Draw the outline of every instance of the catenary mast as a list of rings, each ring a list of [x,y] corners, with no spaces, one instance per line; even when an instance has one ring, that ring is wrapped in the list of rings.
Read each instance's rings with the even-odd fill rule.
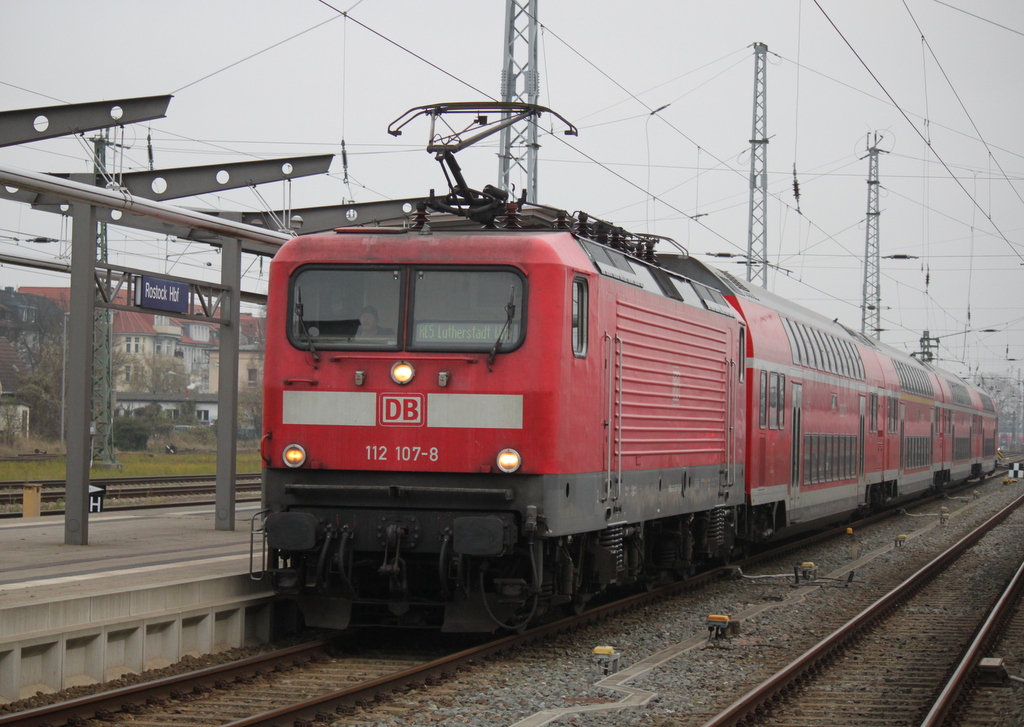
[[[755,75],[751,149],[750,187],[747,260],[747,281],[767,288],[767,243],[766,239],[767,167],[766,156],[768,141],[767,133],[766,90],[766,68],[767,44],[755,43]]]
[[[538,39],[537,0],[507,0],[501,90],[501,102],[523,102],[536,105],[539,100]],[[499,186],[506,191],[512,192],[512,170],[518,169],[526,174],[526,200],[537,203],[537,164],[538,148],[536,120],[529,119],[500,131],[499,163]]]
[[[93,345],[94,349],[92,414],[92,460],[110,466],[117,464],[113,438],[113,405],[114,391],[112,353],[112,318],[110,310],[97,308],[94,315]],[[107,157],[107,148],[112,145],[108,128],[92,139],[94,147],[94,171],[97,177],[108,178]],[[96,237],[96,262],[108,263],[108,249],[107,226],[106,222],[99,222]]]
[[[879,338],[881,333],[880,320],[880,305],[879,212],[879,183],[878,160],[880,151],[878,147],[879,137],[876,131],[873,141],[868,147],[867,156],[869,160],[867,213],[866,214],[866,235],[862,297],[862,309],[861,332]]]

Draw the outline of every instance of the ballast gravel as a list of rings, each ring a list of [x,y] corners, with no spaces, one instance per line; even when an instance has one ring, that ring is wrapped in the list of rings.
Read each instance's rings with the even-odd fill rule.
[[[781,562],[757,565],[738,580],[721,581],[703,588],[501,656],[431,689],[420,698],[411,694],[334,722],[338,725],[465,727],[568,725],[575,727],[670,727],[699,726],[807,650],[1022,493],[1024,486],[996,481],[964,490],[941,503],[915,507],[848,537],[813,546]],[[726,614],[735,619],[746,613],[736,636],[710,640],[706,620],[710,614]],[[997,557],[1021,561],[1024,545],[1020,537],[1005,537],[990,546]],[[619,655],[619,672],[605,675],[592,653],[595,646],[613,646]],[[794,584],[793,565],[809,561],[816,565],[819,580],[811,586]],[[1009,715],[1024,715],[1024,685],[1015,684],[1007,689]],[[1024,526],[1024,512],[1018,511],[1008,522]],[[939,508],[948,507],[949,519],[943,525]],[[845,583],[852,563],[854,582]],[[749,578],[775,575],[781,578]]]

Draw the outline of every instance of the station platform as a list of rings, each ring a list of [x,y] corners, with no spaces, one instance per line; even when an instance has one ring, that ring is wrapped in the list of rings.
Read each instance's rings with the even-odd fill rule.
[[[91,513],[88,545],[64,545],[64,519],[62,515],[0,520],[0,688],[0,701],[12,701],[65,687],[105,681],[129,673],[167,666],[180,658],[270,641],[273,596],[267,583],[250,579],[250,519],[259,507],[254,502],[237,506],[235,531],[216,531],[213,504],[126,512]]]

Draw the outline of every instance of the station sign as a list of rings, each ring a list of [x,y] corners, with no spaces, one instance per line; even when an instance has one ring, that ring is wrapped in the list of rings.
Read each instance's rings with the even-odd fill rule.
[[[186,283],[166,280],[150,276],[137,276],[134,294],[134,301],[136,306],[181,313],[188,313],[189,305],[188,294],[190,286]]]

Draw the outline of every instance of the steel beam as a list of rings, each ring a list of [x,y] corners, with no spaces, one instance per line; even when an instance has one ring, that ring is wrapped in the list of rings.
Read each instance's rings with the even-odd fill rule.
[[[423,197],[268,211],[236,211],[198,212],[222,219],[249,225],[266,230],[288,229],[296,234],[305,234],[329,231],[340,227],[402,224],[412,218]],[[219,246],[223,241],[220,237],[205,230],[197,230],[184,225],[178,225],[137,215],[129,215],[114,209],[97,209],[97,220],[110,224]],[[24,189],[16,189],[12,192],[0,185],[0,197],[32,205],[33,209],[59,214],[70,214],[69,205],[51,194],[40,194]],[[242,240],[243,253],[273,255],[277,248]],[[86,179],[90,175],[75,175]],[[68,179],[56,175],[54,179]]]
[[[71,269],[70,265],[64,262],[48,261],[0,253],[0,264],[10,264],[44,270],[63,273],[69,273]]]
[[[92,398],[93,324],[95,295],[94,270],[96,220],[94,208],[85,202],[75,204],[73,219],[70,318],[68,349],[69,359],[77,364],[68,368],[67,395],[68,432],[66,456],[65,509],[65,545],[88,545],[88,527],[90,468],[92,457],[90,438]]]
[[[160,201],[186,197],[301,177],[328,173],[334,154],[242,162],[229,164],[197,166],[125,173],[117,175],[116,182],[132,195]],[[107,186],[101,175],[79,174],[65,175],[70,179],[83,183]],[[41,204],[60,204],[65,200],[48,199],[40,200]]]
[[[0,147],[80,133],[98,129],[135,123],[164,117],[172,95],[157,96],[32,108],[0,112]]]
[[[275,230],[278,222],[284,222],[286,227],[297,233],[305,234],[328,231],[342,227],[394,224],[409,220],[415,214],[417,205],[424,201],[424,198],[407,198],[407,199],[302,208],[285,211],[257,212],[246,212],[238,213],[238,219],[243,223]]]
[[[235,502],[236,444],[238,389],[239,332],[240,310],[238,293],[241,275],[241,253],[238,241],[226,239],[222,247],[221,284],[226,292],[221,302],[221,317],[228,317],[228,322],[221,325],[219,331],[218,418],[216,423],[217,445],[217,459],[215,495],[215,529],[220,530],[235,530]]]
[[[220,217],[134,196],[123,190],[110,190],[50,176],[13,168],[6,165],[0,165],[0,184],[32,192],[57,195],[77,203],[83,203],[119,212],[149,217],[172,226],[190,227],[220,236],[247,241],[253,249],[244,251],[272,255],[291,235],[269,230],[263,230]]]
[[[237,419],[237,381],[240,257],[242,245],[234,241],[243,239],[260,248],[260,252],[277,250],[292,235],[255,228],[244,224],[133,196],[123,190],[110,190],[0,165],[0,184],[44,194],[56,194],[73,201],[73,225],[71,280],[72,287],[70,344],[69,355],[78,365],[71,367],[68,384],[69,436],[67,446],[65,544],[88,545],[89,467],[90,463],[89,420],[92,389],[92,323],[95,306],[95,243],[96,207],[147,216],[169,224],[196,228],[229,239],[222,242],[223,249],[222,278],[229,281],[225,304],[231,312],[229,322],[222,327],[220,380],[222,387],[219,408],[228,420],[221,428],[218,446],[217,529],[234,529],[235,426]]]

